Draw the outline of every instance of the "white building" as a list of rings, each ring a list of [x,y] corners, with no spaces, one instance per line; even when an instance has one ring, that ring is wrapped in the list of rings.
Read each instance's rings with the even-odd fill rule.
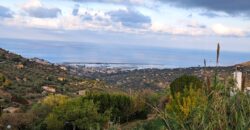
[[[236,89],[232,91],[232,93],[230,94],[234,95],[235,94],[235,90],[239,90],[244,92],[248,94],[250,94],[250,87],[249,86],[245,86],[246,85],[245,81],[243,84],[243,73],[239,71],[237,71],[233,73],[234,77],[234,78],[236,82]],[[244,85],[244,88],[242,88],[243,86]],[[246,75],[247,77],[247,74]]]
[[[243,76],[242,72],[238,71],[237,71],[235,72],[234,73],[234,78],[236,82],[236,86],[238,90],[242,90],[242,74]]]

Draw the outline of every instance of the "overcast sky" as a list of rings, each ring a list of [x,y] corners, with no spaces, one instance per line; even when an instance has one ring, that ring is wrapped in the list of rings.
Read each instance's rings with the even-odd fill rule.
[[[249,36],[250,28],[250,0],[0,0],[0,38],[44,40],[67,41],[109,44],[124,44],[130,46],[135,45],[156,46],[160,47],[214,50],[218,42],[220,42],[223,50],[229,51],[248,52],[250,49],[250,40]]]

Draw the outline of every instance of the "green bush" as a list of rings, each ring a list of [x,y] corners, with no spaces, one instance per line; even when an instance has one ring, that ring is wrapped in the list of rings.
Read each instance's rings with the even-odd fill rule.
[[[90,130],[94,129],[97,130],[105,127],[109,121],[110,113],[109,111],[105,111],[104,113],[100,113],[99,110],[99,105],[95,104],[92,100],[83,100],[80,98],[70,99],[69,101],[54,108],[52,112],[46,117],[45,121],[43,122],[47,124],[47,126],[48,130],[59,130],[63,129],[65,122],[70,122],[76,126],[78,128],[82,130]]]
[[[0,54],[0,60],[2,60],[6,59],[6,58],[5,54]]]
[[[193,128],[200,129],[199,126],[201,125],[204,114],[206,110],[208,100],[205,94],[202,90],[198,89],[199,90],[193,90],[191,87],[190,89],[186,89],[182,92],[186,94],[182,94],[182,95],[179,93],[175,94],[175,97],[171,97],[171,101],[167,104],[165,109],[166,113],[165,117],[167,117],[167,119],[166,119],[170,128],[174,130],[185,129],[191,129]]]
[[[14,62],[21,62],[22,61],[22,57],[20,55],[17,55],[13,56],[11,60]]]
[[[100,105],[100,107],[99,111],[103,113],[104,112],[108,110],[111,110],[111,116],[112,114],[111,120],[115,122],[119,122],[120,123],[128,121],[130,116],[133,114],[133,99],[128,96],[120,94],[116,94],[100,93],[88,93],[86,97],[83,97],[83,101],[85,99],[92,100]]]
[[[3,86],[6,80],[5,76],[4,75],[0,73],[0,86]]]
[[[189,89],[191,86],[193,89],[197,89],[202,87],[202,83],[200,79],[195,76],[184,75],[174,80],[170,85],[171,94],[174,96],[175,96],[175,94],[179,92],[179,93],[183,93],[185,88]]]

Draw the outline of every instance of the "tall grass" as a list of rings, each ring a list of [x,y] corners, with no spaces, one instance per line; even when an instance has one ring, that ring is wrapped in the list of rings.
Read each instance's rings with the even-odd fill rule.
[[[179,93],[177,97],[170,96],[170,102],[166,106],[164,110],[158,111],[159,117],[161,117],[164,122],[167,129],[172,130],[194,130],[198,129],[205,130],[250,130],[250,95],[239,91],[233,96],[230,96],[230,91],[234,90],[235,84],[234,80],[230,79],[226,82],[220,82],[218,77],[217,68],[219,64],[220,52],[220,45],[218,42],[217,46],[216,65],[216,69],[215,74],[213,78],[215,82],[210,83],[210,78],[205,73],[205,77],[206,81],[201,89],[194,91],[191,86],[190,89],[185,90],[183,94]],[[204,65],[206,70],[206,62],[204,59]]]
[[[171,97],[171,100],[169,104],[167,104],[165,109],[161,116],[165,118],[164,120],[166,127],[170,130],[192,130],[196,129],[209,130],[246,130],[250,129],[250,96],[244,93],[240,92],[233,96],[230,96],[230,91],[225,84],[220,83],[215,85],[218,87],[214,87],[209,93],[203,90],[193,91],[192,89],[188,90],[185,90],[185,95],[180,95],[176,98]]]

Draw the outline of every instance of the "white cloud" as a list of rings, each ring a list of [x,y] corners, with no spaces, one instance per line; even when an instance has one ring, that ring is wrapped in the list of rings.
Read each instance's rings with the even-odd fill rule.
[[[42,4],[40,0],[28,0],[27,2],[22,5],[22,8],[29,16],[39,18],[55,18],[59,16],[62,12],[61,13],[61,9],[57,8],[50,8],[46,7]]]
[[[212,29],[215,34],[222,36],[241,36],[239,37],[245,36],[247,35],[247,31],[244,30],[239,28],[232,27],[228,27],[222,24],[214,24],[213,26],[212,24]]]
[[[24,9],[27,9],[35,7],[42,7],[42,2],[41,4],[40,0],[28,0],[27,2],[22,5],[23,10]]]
[[[153,16],[154,13],[144,12],[139,8],[133,7],[132,11],[125,7],[123,9],[103,10],[84,6],[84,5],[73,7],[75,3],[72,3],[72,9],[62,10],[63,14],[56,17],[50,18],[33,17],[29,15],[24,15],[21,13],[16,13],[13,18],[1,20],[0,22],[4,25],[24,27],[35,28],[50,29],[73,30],[84,30],[105,31],[120,32],[124,33],[139,34],[144,34],[148,33],[155,34],[172,35],[203,36],[246,36],[248,31],[238,28],[227,27],[221,24],[217,24],[211,25],[202,23],[203,21],[192,20],[183,18],[182,20],[175,20],[163,21],[159,20],[160,18],[155,20]],[[41,0],[29,0],[21,6],[21,9],[28,10],[34,8],[40,9],[41,7],[46,9],[57,8],[55,7],[48,7],[44,5]],[[132,3],[143,4],[149,0],[125,0],[128,2]],[[126,2],[121,0],[109,0],[112,2]],[[73,15],[72,12],[75,9],[77,9]]]
[[[152,23],[152,27],[151,28],[152,32],[159,33],[157,32],[164,33],[165,33],[173,35],[182,35],[199,36],[210,35],[211,33],[211,32],[208,28],[204,28],[202,24],[200,24],[196,21],[184,21],[182,20],[172,25],[171,24],[155,22]],[[190,27],[191,26],[193,27]]]

